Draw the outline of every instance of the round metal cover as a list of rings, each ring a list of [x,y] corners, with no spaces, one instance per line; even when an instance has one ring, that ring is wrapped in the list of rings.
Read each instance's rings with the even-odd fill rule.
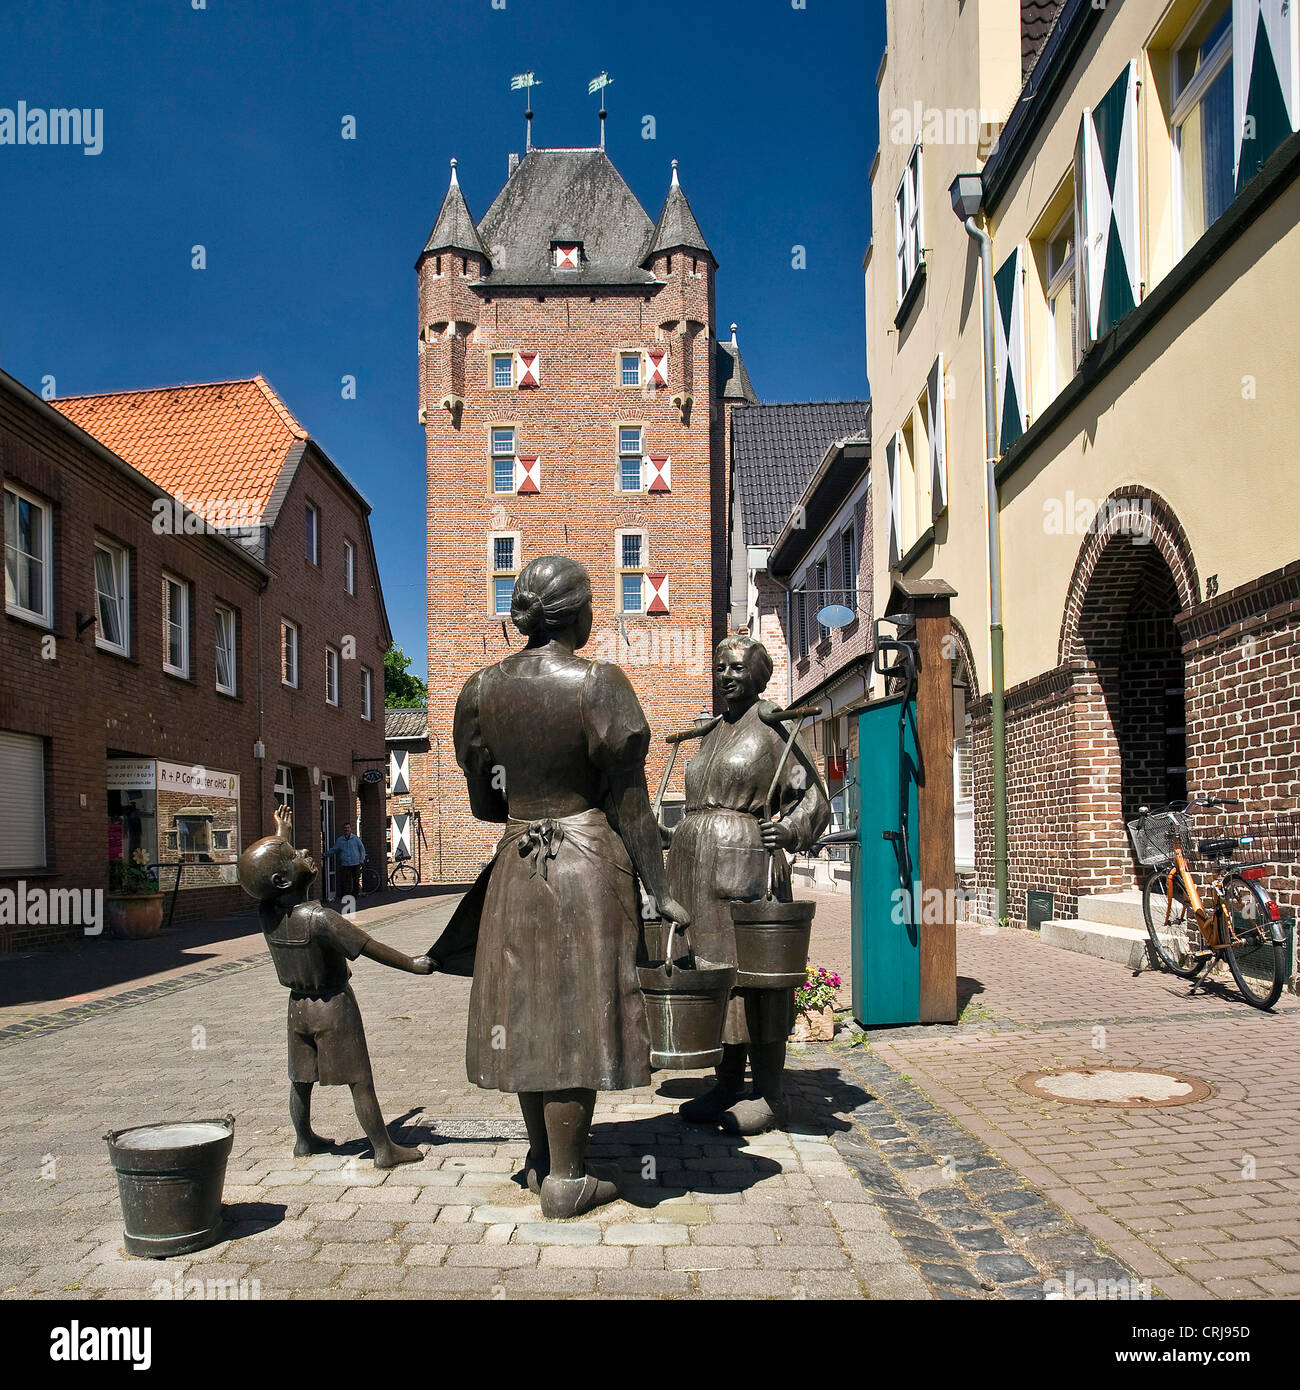
[[[1067,1103],[1119,1108],[1153,1108],[1187,1104],[1207,1099],[1212,1093],[1211,1086],[1197,1078],[1165,1070],[1104,1068],[1070,1068],[1047,1072],[1033,1072],[1019,1078],[1016,1085],[1033,1096]]]
[[[857,615],[852,608],[841,604],[831,604],[822,608],[816,615],[817,622],[827,628],[839,628],[847,626],[854,621]]]

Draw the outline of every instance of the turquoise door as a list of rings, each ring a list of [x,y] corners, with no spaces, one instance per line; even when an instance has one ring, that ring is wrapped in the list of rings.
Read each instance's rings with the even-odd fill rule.
[[[919,1022],[920,976],[919,929],[912,906],[913,886],[919,875],[919,844],[915,700],[898,698],[879,702],[860,710],[857,802],[859,835],[858,868],[852,879],[853,934],[852,939],[853,1013],[865,1025]]]

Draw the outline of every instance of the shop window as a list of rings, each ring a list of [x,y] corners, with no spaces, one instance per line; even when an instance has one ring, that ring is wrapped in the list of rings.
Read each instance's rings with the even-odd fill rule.
[[[6,610],[17,616],[37,621],[47,626],[52,623],[52,508],[25,491],[6,485],[4,493],[5,573]]]
[[[178,854],[183,862],[210,862],[212,858],[212,812],[203,807],[194,807],[178,813],[175,818]]]

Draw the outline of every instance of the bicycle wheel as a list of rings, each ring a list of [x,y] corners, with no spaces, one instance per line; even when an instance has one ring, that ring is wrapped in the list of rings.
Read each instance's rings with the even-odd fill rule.
[[[1194,958],[1193,953],[1201,949],[1203,943],[1200,931],[1191,912],[1181,880],[1174,873],[1171,886],[1169,869],[1160,869],[1150,875],[1143,889],[1143,911],[1149,939],[1148,952],[1152,965],[1185,979],[1194,979],[1205,967],[1208,957]]]
[[[392,888],[404,891],[412,889],[417,884],[418,880],[415,870],[408,861],[402,861],[395,866],[391,872],[389,881]]]
[[[1223,908],[1231,913],[1231,924],[1223,923],[1226,956],[1231,972],[1239,990],[1246,1002],[1257,1009],[1270,1010],[1280,996],[1284,980],[1285,960],[1284,944],[1273,940],[1267,900],[1257,885],[1236,875],[1228,875],[1223,882]]]
[[[363,895],[370,895],[379,889],[379,877],[377,872],[367,864],[361,869],[359,885],[359,893]]]

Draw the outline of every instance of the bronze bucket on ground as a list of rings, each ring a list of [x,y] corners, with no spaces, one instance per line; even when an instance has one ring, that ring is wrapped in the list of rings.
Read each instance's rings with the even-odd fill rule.
[[[764,898],[754,902],[733,901],[730,906],[736,941],[737,961],[736,987],[784,989],[797,987],[805,982],[812,924],[816,904],[809,902],[785,902]]]
[[[736,970],[732,965],[720,966],[698,958],[693,968],[673,960],[675,923],[668,933],[662,961],[637,967],[638,982],[645,999],[651,1044],[651,1064],[653,1069],[690,1070],[719,1065],[722,1059],[722,1036],[729,996],[735,982]]]
[[[124,1221],[125,1245],[128,1254],[153,1258],[168,1258],[200,1249],[218,1240],[222,1225],[222,1193],[227,1162],[233,1144],[234,1116],[228,1115],[219,1120],[184,1121],[137,1126],[104,1134],[117,1178]]]

